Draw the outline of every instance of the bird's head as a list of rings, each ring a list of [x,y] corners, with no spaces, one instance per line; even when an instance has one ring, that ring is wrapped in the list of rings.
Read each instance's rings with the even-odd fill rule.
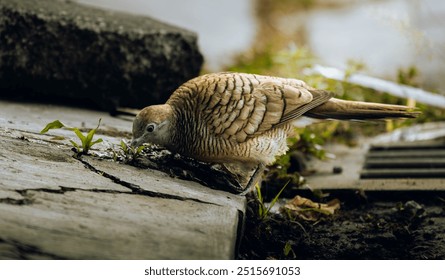
[[[155,144],[166,147],[170,138],[172,118],[173,116],[173,111],[170,105],[166,104],[161,105],[157,105],[149,106],[140,111],[136,117],[133,123],[133,138],[131,144],[133,147],[137,147],[145,143],[150,143]]]

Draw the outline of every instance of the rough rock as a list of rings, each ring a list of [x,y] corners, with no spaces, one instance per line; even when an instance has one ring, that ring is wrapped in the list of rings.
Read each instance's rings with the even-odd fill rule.
[[[47,99],[55,102],[68,101],[84,105],[94,105],[103,109],[112,111],[118,106],[141,108],[150,104],[163,103],[177,86],[189,79],[198,75],[204,58],[198,50],[196,34],[185,30],[162,23],[150,18],[103,10],[61,0],[0,0],[0,91],[3,96],[25,95],[28,100],[30,96],[38,100]]]

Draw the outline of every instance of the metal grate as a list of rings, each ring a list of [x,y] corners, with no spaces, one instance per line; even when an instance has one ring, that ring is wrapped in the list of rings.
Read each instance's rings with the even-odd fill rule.
[[[364,166],[360,174],[361,179],[418,178],[445,178],[445,141],[426,143],[419,144],[407,143],[399,144],[377,145],[372,145],[365,158]]]

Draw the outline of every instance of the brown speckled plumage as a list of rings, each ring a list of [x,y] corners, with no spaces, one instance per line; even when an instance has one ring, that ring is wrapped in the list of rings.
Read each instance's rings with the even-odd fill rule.
[[[293,130],[292,122],[303,115],[316,118],[359,119],[397,117],[413,117],[417,113],[410,112],[410,108],[404,106],[348,101],[332,98],[333,94],[329,92],[312,88],[299,80],[240,73],[215,73],[201,76],[188,81],[179,87],[165,104],[146,107],[137,116],[133,125],[133,146],[148,142],[163,146],[172,151],[207,162],[241,162],[266,165],[272,163],[276,156],[284,154],[287,150],[286,138],[292,134]]]

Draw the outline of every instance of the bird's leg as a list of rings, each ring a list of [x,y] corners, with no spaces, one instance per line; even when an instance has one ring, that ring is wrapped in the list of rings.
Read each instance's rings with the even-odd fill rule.
[[[261,182],[262,175],[265,169],[265,165],[263,163],[259,163],[255,171],[247,184],[245,190],[239,195],[245,195],[250,192],[255,192],[255,186],[256,184]]]
[[[224,163],[223,166],[225,169],[227,174],[236,181],[239,187],[234,190],[238,193],[244,194],[255,188],[256,183],[260,181],[263,172],[265,168],[264,164],[258,164],[242,162],[233,162],[229,163]]]

